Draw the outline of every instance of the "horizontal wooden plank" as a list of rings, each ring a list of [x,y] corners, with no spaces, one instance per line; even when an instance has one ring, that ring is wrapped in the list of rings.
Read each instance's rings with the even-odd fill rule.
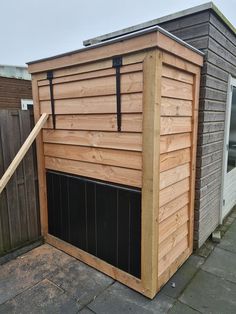
[[[161,190],[177,182],[181,181],[186,178],[190,176],[190,163],[186,163],[186,164],[181,165],[171,169],[164,171],[160,173],[160,185],[159,183],[160,190]]]
[[[112,67],[112,58],[108,58],[110,59],[102,60],[97,60],[91,63],[81,64],[78,65],[78,63],[72,67],[62,68],[56,69],[53,71],[54,77],[55,78],[63,77],[72,75],[76,75],[82,73],[94,72],[96,71],[113,68]],[[126,65],[138,63],[142,63],[146,54],[146,52],[138,52],[136,53],[129,54],[123,56],[123,65]],[[37,79],[38,80],[44,80],[48,77],[46,72],[42,73],[38,73],[34,75]]]
[[[43,141],[47,143],[52,143],[65,144],[96,147],[116,149],[121,149],[135,151],[142,151],[142,133],[109,132],[84,131],[63,130],[43,130]]]
[[[190,40],[189,38],[188,40],[188,44],[189,44],[194,47],[200,50],[204,51],[204,49],[207,49],[208,45],[208,37],[209,39],[208,35],[204,35],[206,36],[194,38]]]
[[[112,77],[106,77],[90,79],[60,84],[56,84],[53,86],[54,94],[54,99],[62,99],[69,98],[86,97],[97,96],[112,95],[116,95],[116,77],[114,76]],[[130,93],[141,92],[143,87],[143,72],[137,72],[130,74],[125,74],[121,75],[121,93]],[[49,86],[43,86],[39,88],[39,100],[50,100],[50,91]]]
[[[161,116],[192,116],[192,101],[179,99],[162,97],[161,102]]]
[[[227,27],[222,19],[219,19],[217,15],[214,14],[214,12],[210,12],[210,26],[209,33],[213,38],[217,38],[218,41],[219,39],[219,35],[216,37],[216,34],[212,33],[211,29],[213,24],[213,26],[223,35],[221,35],[223,40],[230,44],[230,41],[235,47],[236,45],[236,43],[235,32],[232,32],[232,29],[229,29],[232,27]]]
[[[189,61],[197,65],[202,66],[203,62],[203,56],[197,53],[173,39],[160,32],[158,32],[158,47],[171,53],[177,56],[181,56],[181,58]]]
[[[55,100],[55,114],[88,114],[115,113],[117,112],[116,95],[108,95],[110,96],[105,96],[91,97],[81,98],[63,99]],[[132,94],[125,94],[121,95],[121,113],[138,113],[142,112],[142,93],[136,93]],[[51,102],[48,100],[40,102],[40,109],[41,113],[51,113]]]
[[[170,266],[160,274],[159,273],[158,278],[159,288],[163,287],[166,282],[172,277],[181,266],[188,258],[191,255],[192,251],[190,247],[189,247],[183,251],[178,257],[176,257],[174,262],[172,262]]]
[[[210,50],[215,52],[218,56],[225,60],[234,66],[236,66],[235,56],[236,52],[235,53],[236,47],[233,48],[235,49],[229,49],[231,50],[226,49],[226,47],[219,43],[218,38],[217,39],[209,37],[209,42],[208,46]],[[227,44],[226,45],[227,47]]]
[[[101,115],[92,114],[88,115],[56,115],[56,129],[81,130],[111,131],[117,131],[117,114],[107,114]],[[191,131],[191,117],[161,117],[161,135],[174,134],[187,132]],[[131,132],[142,132],[142,114],[122,114],[122,125],[121,127],[122,131]],[[50,115],[50,117],[45,125],[45,128],[52,128],[52,120]]]
[[[29,65],[29,72],[34,73],[41,72],[54,69],[70,67],[71,66],[93,62],[99,60],[103,60],[107,58],[111,58],[116,55],[122,55],[143,50],[157,46],[157,36],[156,32],[145,34],[145,35],[134,38],[127,39],[125,42],[121,41],[113,43],[109,45],[109,50],[107,47],[101,46],[94,49],[84,50],[77,52],[64,55],[56,58],[45,60],[41,62],[35,63]]]
[[[183,193],[183,194],[172,200],[163,206],[162,205],[159,209],[159,222],[161,222],[167,218],[168,217],[172,215],[177,211],[182,208],[186,205],[188,204],[190,198],[189,195],[189,191]]]
[[[161,128],[161,135],[172,134],[188,132],[191,132],[192,126],[192,121],[191,117],[162,117],[160,118]]]
[[[159,243],[161,243],[170,236],[178,230],[181,226],[189,221],[189,204],[181,209],[173,215],[167,218],[167,219],[160,223],[159,232]]]
[[[98,115],[89,115],[56,115],[56,129],[73,130],[88,130],[95,131],[93,130],[100,131],[117,131],[117,115],[113,114]],[[122,114],[122,119],[121,130],[127,132],[142,132],[142,114]],[[45,125],[45,128],[52,128],[52,120],[50,115],[50,117]]]
[[[59,68],[54,70],[53,73],[54,78],[58,78],[68,76],[80,74],[102,70],[108,69],[112,67],[112,59],[106,59],[108,60],[103,60],[92,62],[93,63],[75,65],[72,67],[63,68]],[[43,73],[38,73],[34,75],[37,79],[38,81],[47,79],[47,72],[41,72]]]
[[[169,52],[165,51],[163,54],[163,64],[167,64],[178,69],[180,69],[187,72],[195,74],[198,73],[199,69],[199,67],[198,66],[186,61],[179,57],[175,56]]]
[[[138,170],[124,168],[104,165],[83,162],[51,157],[45,157],[45,168],[48,169],[64,172],[78,175],[96,179],[103,180],[109,182],[117,183],[130,186],[138,187],[142,187],[142,172]]]
[[[188,234],[188,222],[185,223],[173,233],[161,243],[159,245],[159,253],[158,258],[159,260],[165,256],[169,252]]]
[[[182,134],[177,134],[161,136],[160,139],[160,153],[162,154],[164,153],[173,151],[178,150],[192,146],[191,145],[191,134],[189,133],[184,133]]]
[[[159,261],[159,266],[158,270],[159,276],[163,274],[165,270],[169,268],[173,264],[175,265],[178,260],[178,259],[186,250],[186,254],[189,255],[188,246],[188,236],[186,236],[168,253]],[[186,256],[185,259],[186,261]]]
[[[69,75],[63,77],[55,78],[53,80],[53,84],[57,84],[62,83],[76,81],[85,80],[95,78],[113,76],[115,75],[115,68],[111,68],[99,70],[91,72],[83,73],[79,74]],[[138,64],[134,64],[123,66],[121,67],[120,72],[122,74],[142,71],[142,63],[136,63]],[[38,86],[49,86],[49,81],[46,79],[38,82]]]
[[[190,162],[191,157],[190,154],[191,153],[190,148],[186,148],[186,149],[179,150],[163,154],[160,155],[160,172],[173,168],[177,166],[185,163]]]
[[[163,65],[162,72],[162,76],[168,78],[172,79],[186,83],[191,84],[193,84],[193,74],[188,72],[177,69],[173,67],[167,65]]]
[[[178,29],[185,29],[189,27],[191,28],[193,26],[204,23],[205,22],[209,22],[209,16],[210,14],[208,10],[204,11],[197,12],[193,14],[184,16],[184,18],[172,19],[168,21],[161,23],[160,24],[161,27],[165,27],[170,32],[174,31]]]
[[[163,242],[163,241],[173,233],[185,223],[189,220],[189,206],[187,205],[185,206],[179,210],[174,214],[170,216],[166,219],[162,221],[159,225],[159,243]]]
[[[193,86],[190,84],[185,83],[174,80],[168,78],[162,77],[161,84],[161,93],[162,97],[174,98],[181,99],[192,100],[193,98]]]
[[[175,199],[179,196],[183,194],[185,192],[189,191],[190,185],[189,178],[187,178],[170,186],[160,191],[159,206],[161,207]]]
[[[90,147],[69,145],[53,144],[44,144],[44,154],[47,156],[74,160],[107,165],[111,165],[121,167],[142,170],[142,154],[139,152],[120,150],[107,149]]]
[[[181,29],[176,28],[172,33],[176,36],[187,42],[190,40],[192,40],[194,38],[204,37],[208,35],[209,33],[209,21],[202,23],[200,21],[195,25],[190,26],[192,27],[187,27],[183,29],[179,28]]]

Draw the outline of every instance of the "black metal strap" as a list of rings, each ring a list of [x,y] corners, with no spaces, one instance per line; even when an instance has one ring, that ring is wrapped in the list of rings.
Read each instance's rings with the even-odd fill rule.
[[[53,90],[53,81],[52,83],[53,77],[53,71],[48,71],[47,74],[47,78],[49,81],[50,91],[50,95],[51,107],[52,117],[53,129],[57,128],[56,127],[56,124],[55,109],[54,97]]]
[[[122,65],[122,57],[118,56],[120,57],[114,57],[113,60],[113,66],[116,70],[116,93],[117,111],[117,127],[119,133],[121,130],[122,117],[121,116],[121,85],[120,72],[120,68]]]

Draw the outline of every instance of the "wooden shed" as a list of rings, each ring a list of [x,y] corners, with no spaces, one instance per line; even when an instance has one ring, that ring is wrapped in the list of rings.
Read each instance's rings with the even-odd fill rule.
[[[202,71],[200,83],[198,138],[195,199],[195,214],[194,247],[201,247],[206,240],[229,213],[236,204],[236,168],[234,143],[236,142],[235,133],[235,119],[230,120],[231,114],[234,115],[236,88],[236,29],[215,5],[214,3],[210,2],[168,17],[160,21],[159,25],[205,53],[204,64]]]
[[[235,152],[236,130],[234,113],[236,88],[236,29],[212,2],[194,7],[121,30],[84,41],[84,46],[100,42],[152,26],[158,25],[205,53],[203,69],[201,74],[199,106],[198,144],[197,152],[195,202],[195,219],[194,242],[195,248],[200,247],[229,213],[236,204],[236,156]]]
[[[32,75],[33,93],[35,118],[37,122],[42,113],[49,113],[50,117],[37,141],[37,145],[42,233],[47,242],[151,298],[159,291],[161,287],[190,255],[193,247],[193,217],[198,106],[200,72],[203,61],[202,53],[159,27],[154,27],[147,30],[62,55],[29,63],[29,71]]]

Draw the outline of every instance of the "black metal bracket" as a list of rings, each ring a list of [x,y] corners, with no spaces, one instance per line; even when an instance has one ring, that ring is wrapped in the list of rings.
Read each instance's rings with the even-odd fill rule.
[[[117,112],[117,126],[118,132],[121,132],[121,125],[122,121],[121,112],[121,85],[120,72],[120,68],[122,65],[122,58],[121,56],[117,56],[113,58],[112,62],[113,66],[116,70],[116,94]]]
[[[52,83],[53,77],[53,71],[48,71],[47,74],[47,79],[49,80],[50,94],[51,107],[52,117],[53,129],[57,128],[56,127],[56,124],[55,109],[54,97],[53,90],[53,81]]]

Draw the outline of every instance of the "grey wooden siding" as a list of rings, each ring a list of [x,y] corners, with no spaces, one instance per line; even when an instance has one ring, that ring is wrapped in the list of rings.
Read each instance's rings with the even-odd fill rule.
[[[17,170],[9,182],[6,188],[0,195],[0,256],[10,251],[35,240],[39,239],[40,235],[38,197],[37,176],[35,146],[29,150],[29,151],[19,166]],[[29,111],[13,110],[0,110],[0,178],[8,166],[24,141],[30,132],[33,122],[33,117]]]
[[[226,104],[228,78],[229,74],[236,76],[236,37],[212,10],[207,10],[196,14],[180,18],[160,24],[161,26],[205,53],[205,59],[201,79],[200,103],[198,141],[196,183],[195,218],[195,247],[201,246],[213,231],[219,223],[222,176],[222,166],[225,112]]]

